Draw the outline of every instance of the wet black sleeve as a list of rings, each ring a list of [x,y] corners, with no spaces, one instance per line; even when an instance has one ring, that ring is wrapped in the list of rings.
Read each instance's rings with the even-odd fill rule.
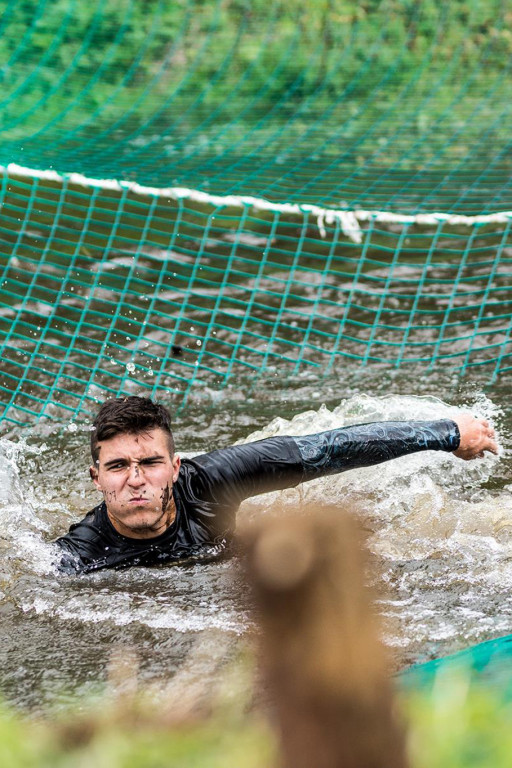
[[[303,461],[304,480],[331,474],[355,468],[369,466],[412,453],[428,450],[455,451],[460,445],[460,434],[456,423],[448,419],[436,421],[387,422],[364,424],[328,431],[313,435],[294,438]]]
[[[301,482],[355,468],[374,465],[403,455],[426,450],[454,451],[458,448],[460,437],[457,425],[451,420],[432,421],[372,423],[337,429],[302,437],[275,437],[212,452],[198,458],[207,473],[211,491],[214,496],[222,495],[224,500],[230,499],[234,503],[265,492],[292,487]]]
[[[72,525],[67,534],[57,539],[55,543],[59,547],[60,555],[56,561],[57,568],[61,572],[70,574],[84,571],[91,563],[105,560],[105,532],[97,523],[96,519],[100,505],[88,513],[83,520]]]
[[[54,564],[60,573],[71,575],[84,572],[90,563],[94,562],[92,554],[84,556],[80,542],[74,542],[72,538],[61,537],[55,543],[59,549],[56,553]]]
[[[303,478],[303,461],[293,437],[273,437],[258,441],[217,450],[195,458],[192,463],[200,466],[201,472],[197,473],[195,481],[195,493],[199,496],[227,508],[237,507],[243,499],[270,491],[283,489],[297,485]]]

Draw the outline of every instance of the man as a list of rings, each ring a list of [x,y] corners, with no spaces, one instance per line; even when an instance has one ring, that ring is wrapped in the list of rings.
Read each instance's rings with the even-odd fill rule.
[[[94,422],[91,437],[92,466],[89,473],[104,500],[56,542],[62,551],[58,569],[70,573],[86,573],[103,568],[210,560],[225,552],[235,529],[236,512],[244,499],[264,492],[292,487],[304,481],[358,467],[373,465],[396,457],[423,450],[445,450],[467,460],[483,456],[485,451],[497,453],[494,431],[486,420],[463,414],[455,420],[392,422],[359,425],[302,437],[274,437],[248,444],[233,446],[181,461],[174,449],[170,415],[164,407],[146,398],[132,396],[107,401],[102,405]]]

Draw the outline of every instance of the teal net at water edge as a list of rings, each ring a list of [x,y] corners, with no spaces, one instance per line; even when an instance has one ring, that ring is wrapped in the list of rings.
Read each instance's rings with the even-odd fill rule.
[[[404,691],[430,690],[440,682],[446,692],[462,681],[467,692],[470,683],[495,692],[508,701],[512,700],[512,636],[509,635],[480,643],[448,656],[411,666],[398,675],[396,679],[399,687]]]
[[[271,374],[291,381],[303,375],[344,377],[347,370],[410,369],[412,377],[449,370],[485,383],[510,375],[512,310],[510,140],[512,119],[510,15],[500,2],[389,2],[345,3],[176,2],[121,0],[80,6],[71,0],[49,2],[4,3],[0,22],[1,100],[0,286],[1,400],[3,426],[87,419],[99,400],[122,394],[147,393],[183,405],[198,397],[212,398],[232,383],[256,387]]]

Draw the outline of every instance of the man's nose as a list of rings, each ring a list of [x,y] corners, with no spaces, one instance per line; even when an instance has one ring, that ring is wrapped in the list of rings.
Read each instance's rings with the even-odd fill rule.
[[[145,483],[144,479],[143,474],[140,469],[139,465],[135,464],[130,464],[129,470],[128,481],[130,485],[139,486]]]

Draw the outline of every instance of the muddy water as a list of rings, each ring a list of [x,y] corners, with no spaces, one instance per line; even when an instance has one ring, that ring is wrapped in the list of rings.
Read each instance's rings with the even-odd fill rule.
[[[335,381],[299,379],[285,387],[276,378],[244,398],[226,390],[213,407],[198,403],[176,425],[176,440],[181,454],[190,455],[235,442],[279,434],[302,434],[365,421],[453,416],[461,406],[492,418],[500,434],[503,455],[467,464],[447,454],[433,452],[404,457],[376,468],[355,470],[294,489],[246,501],[239,516],[250,519],[300,505],[306,515],[318,501],[334,502],[356,514],[364,524],[377,569],[369,576],[387,590],[379,605],[385,621],[386,640],[399,664],[439,655],[512,630],[512,467],[510,459],[510,432],[512,415],[504,382],[483,392],[474,384],[448,381],[416,380],[367,376],[342,388]],[[0,661],[3,696],[18,706],[33,710],[62,704],[68,697],[101,691],[116,653],[136,659],[140,681],[161,686],[178,675],[186,677],[188,685],[221,677],[226,664],[240,647],[251,623],[237,560],[183,568],[139,568],[72,578],[58,576],[52,564],[56,552],[51,542],[99,500],[88,478],[87,429],[73,426],[59,433],[30,430],[0,441]]]

